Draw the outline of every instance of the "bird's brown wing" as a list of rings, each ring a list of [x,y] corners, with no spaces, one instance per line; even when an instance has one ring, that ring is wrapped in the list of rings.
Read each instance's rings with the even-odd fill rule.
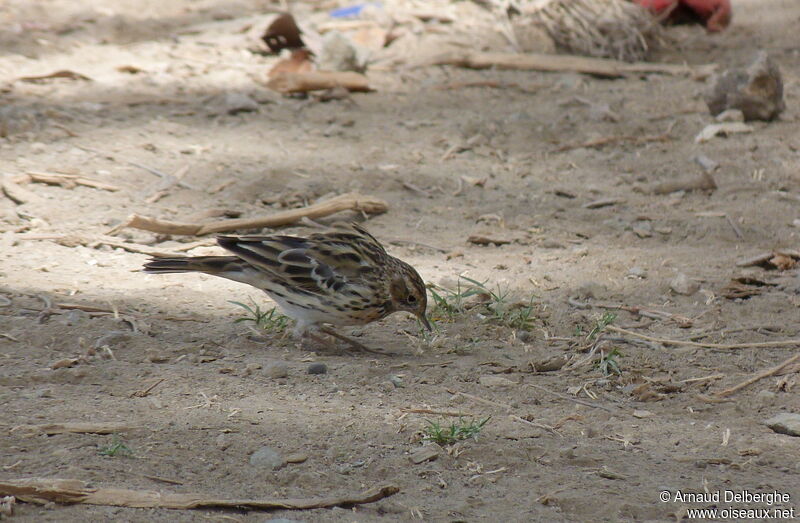
[[[329,296],[341,293],[368,298],[371,287],[371,277],[377,269],[374,259],[364,254],[365,250],[360,244],[361,235],[354,232],[341,232],[313,234],[308,239],[289,236],[222,236],[217,239],[221,246],[256,268],[269,274],[273,280],[287,287],[305,291],[322,296]]]

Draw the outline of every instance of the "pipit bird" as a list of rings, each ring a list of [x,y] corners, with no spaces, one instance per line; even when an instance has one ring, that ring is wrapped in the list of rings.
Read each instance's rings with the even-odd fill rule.
[[[328,328],[326,324],[336,326],[363,325],[383,318],[397,311],[411,312],[430,331],[431,327],[426,317],[427,296],[423,280],[414,268],[402,261],[389,255],[378,241],[358,224],[338,225],[329,231],[312,234],[305,238],[285,235],[263,236],[219,236],[216,242],[234,256],[156,257],[143,266],[145,272],[158,274],[190,272],[200,272],[248,284],[265,291],[281,308],[285,314],[296,321],[295,335],[321,341],[314,333],[318,330],[347,342],[358,349],[373,352],[363,345]]]

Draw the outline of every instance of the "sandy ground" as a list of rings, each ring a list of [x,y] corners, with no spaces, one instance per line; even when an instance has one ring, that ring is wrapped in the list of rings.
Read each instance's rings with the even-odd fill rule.
[[[315,497],[357,493],[379,484],[397,485],[398,495],[351,509],[261,512],[16,504],[18,521],[265,521],[278,516],[301,521],[429,520],[434,521],[674,521],[688,507],[770,508],[764,503],[663,503],[661,490],[783,492],[792,497],[783,509],[800,504],[800,439],[774,433],[762,421],[780,412],[800,412],[796,373],[769,377],[714,403],[709,397],[795,355],[796,346],[718,349],[651,342],[639,336],[709,343],[773,342],[797,338],[800,300],[797,269],[741,268],[736,262],[769,250],[798,248],[800,50],[796,37],[800,6],[794,0],[738,1],[731,30],[712,37],[696,26],[670,29],[677,47],[659,57],[664,61],[744,66],[759,48],[768,50],[784,72],[787,109],[778,122],[753,124],[754,131],[695,145],[693,137],[711,121],[702,99],[703,83],[689,77],[650,75],[610,81],[573,74],[465,70],[445,67],[369,73],[376,91],[329,103],[281,97],[262,86],[265,72],[275,59],[248,52],[271,16],[262,1],[92,2],[15,0],[0,6],[1,166],[7,180],[31,171],[80,175],[117,186],[120,190],[26,184],[31,200],[22,205],[0,196],[0,478],[75,478],[100,487],[195,493],[224,498]],[[137,272],[147,256],[92,242],[134,213],[186,222],[210,221],[226,214],[264,215],[349,190],[385,199],[390,209],[364,223],[394,254],[414,265],[426,281],[453,289],[460,274],[508,292],[508,304],[534,302],[528,331],[505,325],[479,304],[450,318],[436,313],[437,335],[423,339],[414,320],[399,314],[353,333],[386,356],[304,350],[279,333],[253,333],[230,300],[271,304],[256,289],[202,275],[150,276]],[[437,459],[414,464],[408,456],[421,447],[428,420],[449,425],[463,412],[465,422],[491,417],[477,437],[437,449]],[[716,191],[649,195],[651,184],[700,175],[699,153],[719,163]],[[60,422],[122,422],[131,428],[116,435],[76,434],[32,435],[17,426]],[[115,238],[169,253],[201,237],[170,237],[125,228]],[[726,285],[743,274],[764,284],[752,298],[728,299]],[[170,173],[185,171],[184,183],[153,202],[162,180],[133,163]],[[277,469],[250,463],[251,454],[266,446],[295,461]],[[93,81],[62,79],[30,84],[14,79],[65,69],[79,72]],[[612,325],[637,334],[606,330],[592,341],[586,336],[609,308],[623,306]],[[230,93],[242,93],[258,103],[255,111],[228,114]],[[616,349],[620,374],[604,375],[597,358]],[[669,284],[682,273],[698,291],[677,295]],[[510,84],[505,88],[436,86],[485,80]],[[511,243],[481,246],[466,242],[475,233]],[[570,363],[550,373],[533,370],[553,357]],[[132,449],[132,456],[102,454],[114,440]],[[606,137],[628,137],[600,147],[566,147]],[[324,362],[328,373],[310,376],[307,367]],[[589,209],[584,204],[607,199],[615,204]],[[213,246],[198,246],[190,254],[216,253]],[[72,367],[52,369],[54,363],[75,358]],[[272,377],[283,362],[288,376]]]

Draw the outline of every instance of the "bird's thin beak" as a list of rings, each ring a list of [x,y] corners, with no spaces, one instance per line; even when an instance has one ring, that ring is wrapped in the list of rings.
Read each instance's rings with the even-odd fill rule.
[[[424,314],[425,313],[422,313],[417,316],[421,322],[428,331],[432,331],[432,328],[427,318]]]

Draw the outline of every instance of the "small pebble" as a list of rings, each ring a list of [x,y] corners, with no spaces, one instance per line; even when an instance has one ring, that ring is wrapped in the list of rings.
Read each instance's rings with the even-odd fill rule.
[[[397,388],[402,388],[405,386],[403,381],[401,377],[392,374],[388,376],[388,380]]]
[[[225,94],[222,104],[225,110],[228,114],[233,115],[245,112],[254,112],[258,111],[258,103],[249,96],[247,94],[234,92],[229,92]]]
[[[147,349],[145,358],[147,362],[154,363],[165,363],[169,361],[169,356],[156,349]]]
[[[526,343],[532,341],[534,337],[532,333],[528,331],[524,330],[517,330],[515,334],[517,339],[521,342]]]
[[[678,273],[668,286],[677,294],[686,295],[688,296],[693,294],[699,290],[699,284],[689,278],[684,273]]]
[[[490,387],[507,387],[519,385],[517,383],[501,376],[491,375],[481,376],[479,379],[479,384]]]
[[[276,361],[268,364],[264,370],[264,374],[269,377],[275,379],[280,378],[284,378],[288,376],[288,366],[286,362],[280,361]]]
[[[296,453],[293,453],[286,456],[286,462],[294,464],[301,463],[305,462],[308,458],[307,454],[300,452]]]
[[[243,375],[246,376],[252,375],[255,371],[260,369],[262,368],[261,364],[257,363],[250,363],[245,366],[244,372],[243,370]]]
[[[647,273],[646,272],[643,268],[636,266],[629,269],[627,275],[634,278],[639,278],[643,279],[647,277]]]
[[[280,453],[268,446],[263,446],[252,454],[249,459],[250,465],[258,467],[269,468],[273,470],[277,470],[283,467],[287,463]]]
[[[437,459],[439,455],[439,450],[435,447],[431,445],[419,448],[415,450],[409,455],[409,459],[415,464],[419,464],[428,461],[432,461]]]
[[[223,433],[218,435],[215,439],[215,444],[218,449],[223,451],[229,448],[232,442],[230,434]],[[251,464],[253,458],[251,455]]]
[[[313,375],[322,374],[326,374],[328,369],[324,363],[312,363],[308,366],[307,373]]]
[[[763,423],[775,432],[791,436],[800,437],[800,414],[794,413],[780,413],[765,421]]]

